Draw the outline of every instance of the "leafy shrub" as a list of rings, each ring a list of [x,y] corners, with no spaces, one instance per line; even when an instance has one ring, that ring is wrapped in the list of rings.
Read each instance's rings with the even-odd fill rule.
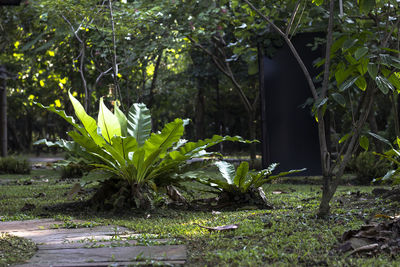
[[[31,170],[31,165],[29,161],[25,158],[19,157],[9,156],[11,157],[6,157],[0,158],[0,174],[29,174]]]
[[[272,175],[272,171],[279,165],[275,163],[272,164],[266,169],[256,172],[249,171],[249,166],[248,162],[242,162],[236,170],[233,164],[223,161],[219,161],[215,163],[218,168],[223,179],[213,178],[208,177],[204,178],[196,178],[197,181],[212,187],[217,190],[219,197],[219,201],[222,203],[234,203],[237,205],[256,205],[262,207],[268,207],[267,199],[263,190],[261,187],[265,184],[279,177],[306,170],[305,169],[295,170],[291,170],[286,172],[282,172],[276,175]]]
[[[352,172],[356,175],[357,179],[360,184],[370,184],[375,178],[382,177],[388,171],[390,167],[390,163],[387,161],[382,159],[378,156],[371,152],[365,151],[359,154],[358,156],[353,158],[349,164],[349,168],[351,172]]]
[[[389,163],[391,164],[389,169],[384,176],[376,178],[373,182],[389,182],[395,185],[396,185],[400,184],[400,149],[397,149],[386,139],[379,135],[372,133],[368,133],[371,135],[386,144],[391,147],[391,149],[382,154],[378,153],[374,153],[379,156],[380,156],[380,158],[385,160]],[[400,148],[400,138],[398,137],[397,137],[395,142],[394,142],[398,148]]]
[[[201,158],[220,155],[214,152],[207,152],[206,149],[223,141],[234,141],[250,143],[239,137],[221,136],[215,135],[210,139],[200,140],[196,142],[188,142],[182,138],[187,120],[177,119],[165,125],[160,133],[151,133],[151,115],[145,104],[132,104],[127,117],[115,104],[113,113],[108,109],[101,98],[97,121],[88,115],[79,101],[69,94],[70,99],[72,103],[76,114],[83,126],[76,123],[72,117],[66,115],[64,111],[57,110],[53,107],[48,107],[38,104],[39,106],[60,115],[76,129],[67,133],[74,141],[60,140],[54,143],[46,140],[40,140],[35,144],[45,144],[49,146],[58,146],[73,154],[77,157],[81,157],[97,170],[102,172],[96,175],[94,179],[101,180],[116,178],[123,180],[121,191],[126,191],[132,196],[137,207],[147,208],[151,206],[152,193],[160,186],[178,184],[181,180],[181,174],[199,168],[198,162],[188,161],[193,158]],[[205,165],[208,161],[202,161]]]

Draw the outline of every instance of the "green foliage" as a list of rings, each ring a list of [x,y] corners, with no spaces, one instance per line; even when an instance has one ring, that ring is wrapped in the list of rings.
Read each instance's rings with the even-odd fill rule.
[[[390,164],[385,160],[381,159],[376,155],[372,152],[364,151],[352,159],[348,166],[348,167],[352,173],[356,174],[358,182],[361,184],[367,185],[371,183],[375,179],[383,176],[390,168]]]
[[[390,146],[392,148],[382,154],[380,153],[374,153],[391,164],[389,169],[383,177],[379,177],[376,179],[374,179],[374,182],[388,182],[394,184],[400,184],[400,160],[399,162],[400,156],[400,138],[398,137],[397,137],[395,142],[396,149],[387,139],[377,134],[371,133],[369,134],[376,138],[380,141]]]
[[[0,156],[0,174],[29,174],[31,170],[31,165],[27,159],[22,157],[18,157],[10,156],[9,157],[5,157],[1,158]]]
[[[37,250],[36,244],[32,241],[28,239],[11,235],[10,234],[1,232],[0,235],[0,249],[1,253],[0,260],[0,266],[8,266],[11,264],[20,263],[30,258],[34,255]]]
[[[276,175],[272,175],[272,171],[279,165],[275,163],[272,164],[266,169],[257,172],[249,171],[249,166],[248,162],[242,162],[235,171],[235,168],[233,164],[223,161],[219,161],[215,163],[223,179],[214,178],[208,177],[204,178],[195,178],[195,180],[203,184],[210,186],[218,191],[220,196],[220,202],[234,202],[237,204],[254,204],[262,206],[267,205],[267,201],[264,193],[261,187],[265,184],[279,177],[303,171],[306,169],[292,170],[286,172],[282,172]]]
[[[84,175],[83,168],[84,170],[84,166],[77,164],[72,163],[65,166],[61,167],[61,179],[80,178]]]

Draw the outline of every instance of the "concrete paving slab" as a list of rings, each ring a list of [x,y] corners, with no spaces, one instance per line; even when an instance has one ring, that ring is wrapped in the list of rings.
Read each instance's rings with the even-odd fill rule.
[[[140,238],[141,235],[133,232],[123,227],[108,225],[110,226],[99,226],[91,228],[53,229],[54,225],[61,225],[65,222],[51,219],[45,219],[41,220],[36,220],[5,222],[0,222],[0,232],[7,232],[13,235],[30,239],[38,245],[38,252],[28,262],[18,266],[126,266],[130,264],[146,263],[153,261],[160,261],[164,264],[183,265],[186,259],[186,247],[183,245],[162,245],[162,243],[167,243],[168,239],[145,239],[149,244],[153,243],[158,244],[153,246],[141,246],[135,238]],[[77,223],[84,221],[75,221]]]
[[[92,263],[107,263],[108,265],[120,262],[127,262],[134,263],[137,261],[153,260],[160,261],[184,261],[186,258],[186,248],[182,245],[167,245],[163,246],[143,246],[125,247],[103,248],[85,248],[65,249],[43,250],[39,250],[37,254],[26,264],[20,265],[17,266],[68,266],[82,266],[82,264]]]

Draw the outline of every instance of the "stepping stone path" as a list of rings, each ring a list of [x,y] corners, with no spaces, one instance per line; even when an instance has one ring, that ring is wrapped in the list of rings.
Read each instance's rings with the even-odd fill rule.
[[[69,229],[61,228],[53,229],[57,225],[62,226],[64,222],[51,219],[45,219],[41,220],[35,220],[4,222],[0,222],[0,232],[6,232],[13,235],[30,239],[38,245],[38,251],[28,262],[15,266],[33,266],[37,267],[54,266],[125,266],[132,264],[153,264],[160,263],[163,265],[183,265],[186,260],[186,247],[183,245],[167,245],[168,239],[157,239],[141,238],[141,235],[134,233],[123,227],[109,226],[99,226],[91,228],[79,228]],[[143,242],[150,244],[159,244],[157,245],[143,245]],[[73,221],[72,223],[82,223],[82,221]]]

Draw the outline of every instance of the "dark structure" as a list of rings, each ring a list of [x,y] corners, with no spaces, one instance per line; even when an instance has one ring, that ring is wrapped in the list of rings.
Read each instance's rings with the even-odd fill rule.
[[[0,6],[5,5],[19,5],[21,1],[22,0],[0,0]]]
[[[308,98],[311,98],[311,93],[306,80],[302,71],[292,54],[289,48],[285,45],[277,52],[273,58],[264,57],[260,62],[260,81],[262,105],[263,133],[263,162],[266,166],[271,163],[275,162],[280,163],[279,168],[280,171],[285,170],[303,168],[307,168],[306,172],[299,173],[298,175],[322,175],[321,167],[317,123],[311,113],[311,105],[304,106]],[[313,43],[315,37],[321,37],[321,35],[314,33],[303,33],[295,36],[292,40],[293,43],[313,77],[317,75],[319,71],[313,66],[313,62],[318,58],[322,56],[322,51],[319,49],[313,51],[309,45]]]
[[[5,66],[1,65],[0,66],[0,156],[2,157],[6,157],[7,155],[7,103],[6,84],[6,80],[8,77],[8,73],[6,70]],[[19,5],[21,1],[22,0],[0,0],[0,6]]]
[[[7,155],[7,104],[6,83],[6,79],[8,78],[8,74],[5,67],[1,65],[0,66],[0,156],[2,157],[6,157]]]

